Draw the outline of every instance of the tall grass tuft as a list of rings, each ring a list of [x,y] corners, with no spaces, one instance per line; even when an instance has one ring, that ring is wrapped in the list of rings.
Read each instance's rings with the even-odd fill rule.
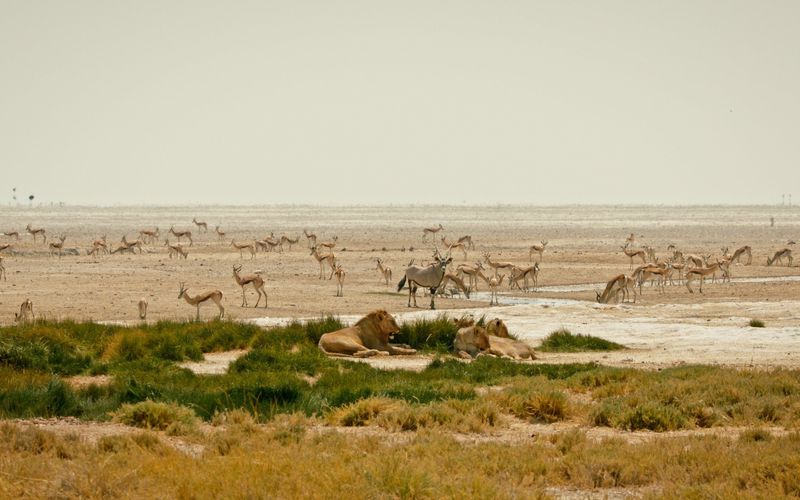
[[[575,335],[565,329],[561,329],[553,332],[545,338],[537,349],[543,352],[570,352],[593,351],[609,351],[626,349],[623,345],[600,338],[588,335]]]
[[[114,420],[127,425],[149,429],[164,430],[173,434],[183,434],[197,426],[199,420],[192,410],[177,404],[146,400],[135,404],[125,404],[117,411],[113,413]]]
[[[404,323],[400,328],[400,332],[396,334],[394,338],[396,342],[406,344],[416,349],[430,349],[442,352],[451,351],[458,328],[456,324],[445,315],[441,315],[434,319],[418,319],[411,322]]]

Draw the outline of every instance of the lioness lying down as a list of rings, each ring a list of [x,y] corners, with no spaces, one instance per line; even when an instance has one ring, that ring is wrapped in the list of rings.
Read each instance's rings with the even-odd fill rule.
[[[467,359],[475,358],[479,355],[487,355],[515,359],[535,359],[534,349],[523,342],[512,339],[489,334],[489,332],[497,332],[508,336],[508,331],[502,320],[496,319],[488,322],[486,328],[475,325],[459,328],[454,343],[454,350],[458,356]]]
[[[416,350],[408,347],[389,344],[390,337],[399,331],[399,327],[393,317],[386,310],[377,310],[370,313],[359,321],[353,326],[322,335],[318,344],[319,349],[329,355],[338,356],[369,357],[379,355],[406,355],[415,354]]]

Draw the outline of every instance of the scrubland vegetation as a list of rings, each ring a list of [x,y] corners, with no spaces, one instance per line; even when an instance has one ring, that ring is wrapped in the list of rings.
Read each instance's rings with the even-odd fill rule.
[[[342,326],[334,317],[269,330],[231,322],[167,323],[127,327],[80,323],[41,323],[0,329],[0,414],[1,418],[74,417],[89,421],[115,421],[144,430],[102,437],[94,442],[13,423],[0,424],[0,495],[56,496],[258,496],[395,496],[400,497],[467,496],[495,497],[558,494],[558,488],[581,489],[623,487],[658,496],[763,496],[800,495],[800,435],[800,372],[789,370],[751,371],[705,366],[684,366],[655,371],[603,367],[592,364],[547,365],[481,357],[468,364],[445,354],[456,328],[443,318],[404,325],[396,340],[426,351],[436,359],[422,372],[377,370],[366,364],[326,358],[316,347],[319,336]],[[197,375],[176,365],[176,361],[199,360],[204,352],[249,349],[224,375]],[[656,431],[745,428],[749,431],[696,436],[654,434],[655,438],[632,443],[620,431],[602,439],[589,438],[586,430],[596,428],[623,431]],[[465,445],[457,436],[494,436],[507,431],[516,424],[560,424],[564,429],[507,441],[480,439]],[[106,375],[103,383],[75,386],[69,382],[72,376]],[[553,333],[562,345],[586,344],[586,340],[562,331]],[[197,455],[176,448],[162,435],[197,446]],[[336,431],[342,427],[370,427],[380,434],[352,434]]]

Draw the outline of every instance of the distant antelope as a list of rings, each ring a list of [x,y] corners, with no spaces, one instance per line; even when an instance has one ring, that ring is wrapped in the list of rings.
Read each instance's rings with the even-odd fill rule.
[[[59,258],[61,258],[62,254],[63,246],[66,236],[62,234],[59,238],[59,242],[49,242],[49,253],[51,257],[57,249]]]
[[[289,248],[290,251],[291,249],[293,244],[297,244],[299,241],[299,236],[298,236],[293,239],[292,239],[285,235],[282,235],[280,239],[280,250],[283,251],[283,244],[287,244]]]
[[[477,286],[478,278],[482,276],[483,265],[480,261],[476,261],[474,265],[470,264],[460,264],[457,268],[457,272],[460,278],[463,275],[467,275],[469,280],[469,291],[478,290]]]
[[[495,276],[489,279],[488,285],[491,292],[490,305],[499,305],[497,294],[497,289],[502,285],[505,275],[499,275],[499,277]]]
[[[690,285],[693,279],[698,278],[700,283],[699,290],[702,294],[702,286],[706,276],[715,274],[720,268],[720,263],[718,261],[707,267],[697,267],[687,270],[685,276],[685,284],[690,293],[694,293]]]
[[[175,231],[174,226],[172,226],[169,232],[175,236],[176,237],[177,237],[179,242],[182,237],[186,237],[189,241],[190,242],[190,246],[193,246],[193,242],[192,235],[191,231],[188,230],[184,231]]]
[[[529,282],[529,277],[533,282],[533,289],[535,290],[538,286],[539,262],[533,264],[534,265],[526,267],[520,267],[514,266],[511,270],[509,277],[509,284],[512,289],[516,286],[524,291],[530,291]],[[523,287],[518,286],[521,279],[523,282]]]
[[[236,243],[235,240],[231,240],[231,246],[240,251],[240,258],[243,258],[243,250],[247,249],[251,255],[251,259],[255,257],[256,252],[254,243]]]
[[[448,249],[450,251],[458,249],[463,253],[463,257],[466,261],[467,258],[466,243],[454,243],[447,241],[446,237],[443,235],[440,239],[442,242]]]
[[[751,265],[752,261],[752,253],[750,245],[746,245],[741,247],[734,251],[733,255],[731,257],[731,262],[739,262],[742,255],[747,254],[747,261],[744,265]]]
[[[220,241],[224,240],[226,235],[226,232],[221,230],[219,225],[215,226],[215,231],[217,234]]]
[[[251,284],[258,295],[258,299],[253,308],[257,307],[263,294],[265,301],[265,308],[267,308],[268,299],[266,290],[263,288],[265,283],[262,277],[258,274],[248,274],[243,276],[239,274],[243,266],[239,265],[237,266],[233,266],[233,277],[242,290],[242,295],[243,301],[241,307],[246,307],[247,305],[245,290],[244,289],[246,285]]]
[[[635,257],[641,258],[643,264],[646,262],[646,256],[644,251],[640,250],[628,250],[627,247],[621,247],[624,254],[630,258],[630,264],[629,269],[633,268],[633,261]]]
[[[17,240],[19,240],[19,233],[16,231],[8,231],[10,232],[5,232],[1,234],[9,237],[13,237]]]
[[[157,227],[152,230],[147,229],[143,229],[139,231],[139,238],[145,243],[151,244],[156,242],[159,237],[159,228]]]
[[[466,235],[461,237],[457,240],[458,243],[462,243],[466,245],[467,249],[475,249],[471,235]]]
[[[392,269],[388,266],[384,266],[382,259],[376,257],[377,263],[376,270],[380,273],[381,277],[385,282],[387,287],[389,284],[389,282],[392,278]]]
[[[337,291],[336,296],[339,297],[343,296],[343,285],[345,278],[346,274],[341,264],[336,264],[335,266],[334,274],[337,278]]]
[[[138,310],[140,319],[145,320],[147,314],[148,302],[146,298],[143,297],[139,300],[138,305]]]
[[[23,324],[33,322],[35,319],[32,302],[30,299],[26,299],[20,306],[19,313],[15,313],[15,323]]]
[[[704,267],[707,261],[710,257],[710,255],[706,256],[699,256],[694,254],[690,254],[685,256],[687,263],[695,267],[700,268]]]
[[[782,260],[785,256],[788,260],[788,266],[786,267],[791,267],[793,262],[792,251],[790,248],[784,248],[775,252],[772,258],[767,257],[767,266],[770,266],[777,261],[778,263],[782,265]]]
[[[532,262],[532,256],[534,252],[539,254],[539,262],[541,262],[543,258],[543,253],[547,244],[550,242],[545,240],[540,242],[540,244],[535,244],[530,246],[529,251],[529,262]]]
[[[224,294],[219,290],[213,290],[205,292],[194,297],[191,297],[187,292],[187,288],[185,288],[185,283],[180,283],[180,289],[178,299],[183,298],[189,304],[196,307],[196,320],[199,320],[199,308],[202,303],[211,300],[216,304],[219,310],[219,314],[218,318],[221,319],[224,317],[224,308],[221,303]]]
[[[7,281],[6,270],[3,263],[3,259],[4,258],[0,257],[0,276],[2,279]]]
[[[438,227],[434,227],[424,228],[423,231],[423,240],[425,240],[428,235],[435,235],[440,231],[444,229],[442,225],[438,223]]]
[[[280,247],[280,241],[274,238],[272,234],[270,236],[262,240],[256,240],[255,243],[257,247],[266,252],[272,252],[276,248]]]
[[[427,266],[421,266],[411,265],[406,269],[403,277],[398,284],[397,289],[398,293],[407,283],[409,290],[408,307],[411,307],[411,301],[413,296],[414,307],[417,307],[416,300],[416,292],[418,286],[432,290],[430,308],[435,310],[435,305],[434,298],[436,289],[440,286],[446,271],[447,266],[452,260],[451,255],[442,256],[437,249],[434,255],[435,262]]]
[[[315,233],[308,233],[306,229],[304,229],[303,232],[307,239],[307,243],[309,249],[316,246],[317,244],[317,237]]]
[[[10,244],[0,244],[0,252],[4,251],[11,248],[12,246],[12,244],[8,243]]]
[[[625,291],[627,287],[627,275],[621,274],[610,279],[604,289],[602,293],[596,291],[596,299],[598,303],[608,303],[612,301],[619,302],[619,294],[623,293],[623,301],[625,298]],[[634,288],[634,294],[635,292],[635,286]]]
[[[45,229],[43,228],[32,228],[30,224],[29,223],[26,227],[26,231],[33,236],[35,244],[37,235],[41,235],[43,238],[44,243],[47,243],[47,239]]]
[[[97,239],[92,242],[92,247],[97,249],[95,253],[102,251],[103,253],[108,254],[109,252],[107,242],[107,235],[103,235],[101,238]]]
[[[198,228],[198,229],[203,231],[204,233],[207,232],[207,223],[205,222],[197,221],[196,218],[193,218],[192,223],[194,223]]]
[[[322,247],[327,248],[331,251],[336,245],[338,240],[338,236],[334,235],[332,238],[332,241],[328,242],[319,243],[317,247]]]
[[[165,246],[168,248],[169,258],[172,259],[174,255],[177,255],[177,258],[183,257],[184,259],[188,259],[188,253],[184,247],[179,243],[175,244],[171,244],[167,238],[165,241]]]
[[[142,241],[138,239],[136,241],[130,242],[127,240],[126,235],[122,236],[120,245],[109,253],[114,254],[124,252],[129,252],[135,254],[135,251],[138,247],[140,255],[142,252]]]
[[[485,261],[488,265],[494,269],[494,276],[497,277],[498,269],[510,269],[514,267],[514,264],[510,262],[496,262],[491,260],[491,256],[488,252],[484,252],[484,257]]]
[[[630,233],[630,234],[626,239],[625,247],[632,246],[635,244],[635,240],[636,238],[634,233]]]
[[[323,272],[324,265],[327,263],[331,270],[331,273],[328,279],[332,279],[335,269],[335,257],[332,252],[328,254],[322,255],[319,254],[316,247],[312,247],[310,256],[311,255],[316,259],[319,264],[320,268],[320,272],[319,279],[324,279]]]

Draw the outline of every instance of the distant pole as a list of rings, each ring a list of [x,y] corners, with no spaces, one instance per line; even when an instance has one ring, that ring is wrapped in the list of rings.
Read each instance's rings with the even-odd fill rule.
[[[775,217],[770,217],[770,227],[774,227],[774,222],[775,224],[774,218]]]
[[[783,206],[785,205],[785,201],[786,195],[784,194],[782,194],[782,201],[781,205]]]

